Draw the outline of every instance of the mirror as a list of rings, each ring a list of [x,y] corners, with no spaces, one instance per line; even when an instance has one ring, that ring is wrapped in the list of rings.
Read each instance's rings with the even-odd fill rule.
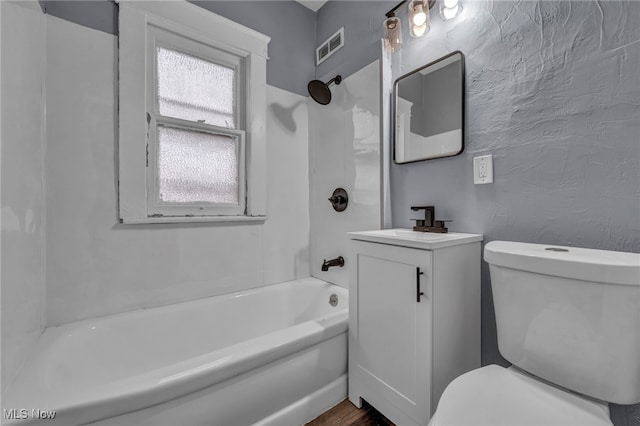
[[[394,85],[393,103],[394,119],[394,163],[405,163],[458,155],[464,150],[464,56],[461,51],[456,51],[397,79]]]

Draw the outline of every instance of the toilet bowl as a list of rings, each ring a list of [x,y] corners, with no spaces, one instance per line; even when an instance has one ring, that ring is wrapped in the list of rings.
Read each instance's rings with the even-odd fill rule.
[[[514,365],[508,368],[495,365],[486,366],[461,375],[449,384],[443,393],[429,426],[477,425],[537,425],[612,425],[609,416],[608,402],[631,405],[640,401],[640,254],[498,241],[485,245],[484,257],[490,268],[500,354]]]

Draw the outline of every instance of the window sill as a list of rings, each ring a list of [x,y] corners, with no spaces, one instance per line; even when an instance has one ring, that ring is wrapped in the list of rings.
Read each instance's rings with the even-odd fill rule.
[[[178,223],[230,223],[234,222],[251,223],[263,223],[267,220],[267,216],[207,216],[177,217],[166,216],[162,217],[134,218],[127,218],[121,219],[121,223],[126,224],[155,224]]]

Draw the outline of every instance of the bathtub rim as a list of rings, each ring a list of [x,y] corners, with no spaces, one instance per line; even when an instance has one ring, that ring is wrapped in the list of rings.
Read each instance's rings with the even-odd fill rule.
[[[304,277],[291,280],[262,285],[227,293],[216,294],[200,297],[194,299],[176,300],[162,302],[156,305],[142,306],[129,309],[119,312],[103,314],[74,321],[51,325],[46,327],[41,334],[45,334],[48,330],[65,329],[69,330],[89,325],[96,321],[135,317],[153,311],[161,312],[166,310],[170,310],[180,305],[191,305],[196,306],[209,303],[212,299],[221,298],[231,298],[242,297],[265,289],[269,289],[278,286],[293,285],[291,284],[329,286],[334,288],[345,297],[348,297],[349,292],[347,288],[337,284],[314,277]]]

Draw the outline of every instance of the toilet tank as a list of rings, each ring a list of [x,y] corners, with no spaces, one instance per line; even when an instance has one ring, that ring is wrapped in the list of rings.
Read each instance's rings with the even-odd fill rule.
[[[513,364],[534,375],[571,390],[605,401],[621,404],[632,404],[640,402],[640,254],[500,241],[492,241],[485,246],[484,259],[489,264],[500,353]]]

